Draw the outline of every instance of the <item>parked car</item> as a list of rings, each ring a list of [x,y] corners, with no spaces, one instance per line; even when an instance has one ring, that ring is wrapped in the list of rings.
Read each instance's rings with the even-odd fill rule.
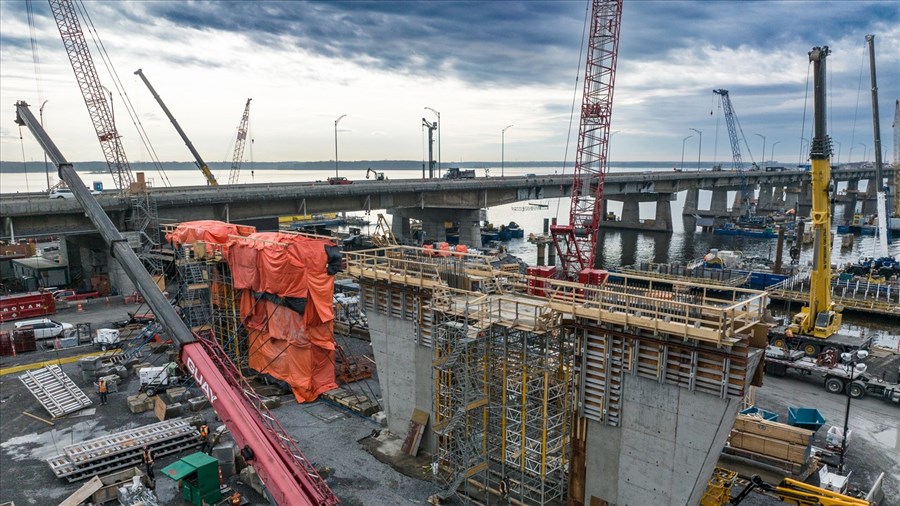
[[[49,199],[73,199],[76,197],[70,188],[54,188],[49,194]],[[101,194],[101,192],[93,189],[89,189],[90,193],[95,196]]]
[[[64,337],[70,331],[74,329],[74,325],[67,323],[62,323],[48,319],[35,319],[16,322],[15,325],[16,330],[33,330],[36,339],[49,339],[57,337]]]

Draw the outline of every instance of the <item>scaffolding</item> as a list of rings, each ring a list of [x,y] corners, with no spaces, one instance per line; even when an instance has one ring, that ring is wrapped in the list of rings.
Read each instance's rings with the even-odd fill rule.
[[[216,244],[205,244],[204,253],[209,273],[210,287],[211,329],[214,337],[234,364],[242,371],[248,366],[248,333],[242,322],[240,314],[240,290],[235,289],[230,268],[224,259],[221,246]]]
[[[492,493],[522,504],[554,504],[565,500],[569,489],[583,492],[586,419],[617,427],[621,424],[624,375],[629,374],[721,397],[741,397],[746,393],[753,366],[748,343],[762,321],[766,304],[765,292],[634,275],[615,275],[598,287],[492,269],[486,257],[459,253],[443,254],[412,247],[399,246],[347,253],[347,273],[359,279],[364,309],[416,323],[417,345],[432,347],[434,455],[432,471],[442,499],[458,494],[464,502],[493,503]]]

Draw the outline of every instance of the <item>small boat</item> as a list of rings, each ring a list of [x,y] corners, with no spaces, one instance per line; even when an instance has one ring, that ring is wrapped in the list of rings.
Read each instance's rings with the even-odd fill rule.
[[[732,223],[725,223],[722,227],[714,228],[713,233],[717,235],[736,236],[741,236],[757,238],[764,238],[768,239],[773,238],[777,238],[777,234],[770,228],[759,229],[740,227]]]

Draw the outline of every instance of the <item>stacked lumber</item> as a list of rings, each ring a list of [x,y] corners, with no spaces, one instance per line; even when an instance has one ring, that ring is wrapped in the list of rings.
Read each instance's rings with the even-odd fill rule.
[[[802,475],[809,469],[813,431],[763,419],[759,416],[747,415],[738,415],[734,427],[729,436],[726,452],[779,468],[792,475]]]

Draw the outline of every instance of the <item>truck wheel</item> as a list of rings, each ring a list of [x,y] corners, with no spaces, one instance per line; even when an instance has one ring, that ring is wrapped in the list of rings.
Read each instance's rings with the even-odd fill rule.
[[[109,348],[105,344],[101,346],[101,351],[105,352]]]
[[[819,345],[812,343],[808,343],[803,346],[803,350],[807,357],[817,357],[820,349]]]
[[[865,396],[866,390],[865,386],[862,382],[854,381],[848,385],[847,388],[848,395],[852,398],[857,399],[861,398]]]
[[[786,346],[786,342],[784,338],[782,337],[777,337],[773,339],[772,338],[771,345],[778,348],[785,348]]]
[[[836,394],[843,392],[844,388],[844,383],[841,379],[832,377],[833,378],[828,378],[825,382],[825,388],[829,393]]]
[[[145,391],[146,394],[150,397],[154,396],[156,393],[155,388],[153,387],[147,387]]]

